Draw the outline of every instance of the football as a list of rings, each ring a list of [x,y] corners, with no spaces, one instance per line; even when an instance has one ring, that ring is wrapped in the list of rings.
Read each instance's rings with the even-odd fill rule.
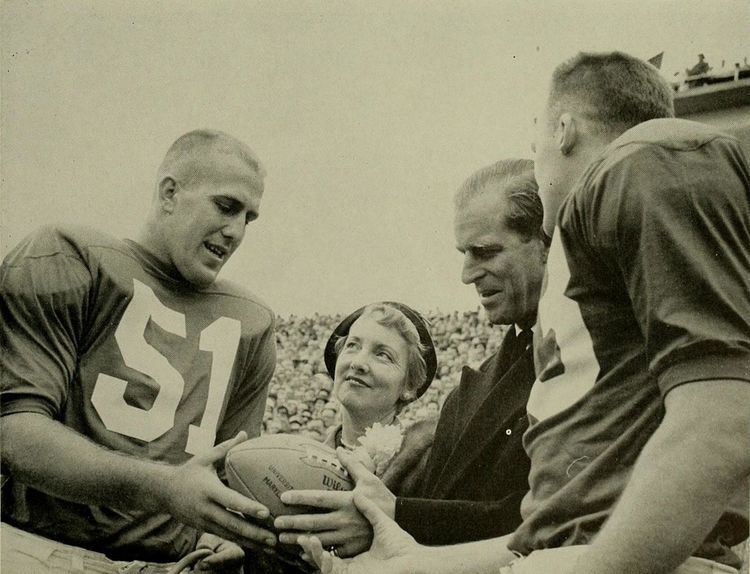
[[[226,476],[229,486],[242,494],[259,502],[267,507],[270,513],[269,524],[279,515],[321,512],[319,509],[300,506],[292,506],[281,503],[280,495],[287,490],[352,490],[354,485],[346,470],[340,463],[334,450],[312,438],[289,434],[271,434],[248,440],[234,447],[228,452],[225,462]]]

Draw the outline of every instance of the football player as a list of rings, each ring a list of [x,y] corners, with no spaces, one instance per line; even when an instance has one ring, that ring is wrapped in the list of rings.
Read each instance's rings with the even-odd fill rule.
[[[2,487],[2,555],[4,572],[42,572],[44,567],[75,571],[82,566],[115,573],[122,565],[109,560],[171,562],[198,548],[212,551],[202,564],[206,569],[242,561],[241,542],[275,542],[274,535],[237,515],[266,518],[268,509],[227,488],[216,475],[229,448],[247,437],[259,435],[267,389],[275,364],[274,314],[262,301],[244,289],[216,277],[241,243],[247,226],[258,217],[264,186],[264,169],[253,151],[229,134],[202,129],[183,135],[170,147],[160,167],[151,208],[138,239],[121,241],[92,229],[47,227],[26,238],[7,256],[0,271],[0,327],[2,387],[2,464],[11,481]]]
[[[367,499],[354,500],[375,526],[373,549],[355,559],[359,572],[503,573],[660,573],[735,572],[741,563],[730,548],[748,537],[748,480],[750,468],[750,169],[737,140],[704,125],[673,118],[672,91],[654,67],[623,53],[600,54],[580,54],[557,67],[535,137],[535,171],[545,209],[545,228],[553,237],[548,264],[548,281],[540,302],[535,341],[537,376],[528,404],[530,425],[523,442],[531,459],[530,490],[522,505],[523,524],[508,537],[470,544],[431,549],[419,546]],[[325,572],[341,565],[340,559],[323,552],[318,539],[304,536],[300,541]]]

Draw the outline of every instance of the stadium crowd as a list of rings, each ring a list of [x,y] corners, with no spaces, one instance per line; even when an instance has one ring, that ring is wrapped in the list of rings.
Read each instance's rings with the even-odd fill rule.
[[[275,371],[270,385],[263,422],[263,433],[268,434],[283,433],[304,434],[321,441],[325,438],[328,429],[339,422],[339,403],[332,394],[333,382],[327,372],[323,359],[324,348],[331,331],[343,319],[342,315],[328,315],[316,313],[308,317],[299,316],[277,317],[276,326],[277,359]],[[433,383],[423,396],[406,406],[399,416],[402,426],[407,427],[420,420],[438,415],[445,399],[458,383],[463,365],[477,367],[499,347],[506,327],[494,326],[487,322],[479,310],[461,312],[448,312],[434,311],[426,313],[436,347],[439,368]]]

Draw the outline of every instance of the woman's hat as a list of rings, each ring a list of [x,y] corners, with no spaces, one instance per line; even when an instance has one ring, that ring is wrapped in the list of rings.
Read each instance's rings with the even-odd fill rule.
[[[404,314],[415,327],[419,335],[420,342],[423,348],[422,355],[425,362],[425,380],[416,391],[416,398],[420,397],[430,385],[435,375],[437,368],[437,358],[434,344],[426,320],[416,311],[404,304],[395,302],[385,301],[379,303],[395,308]],[[324,352],[324,361],[329,374],[334,379],[337,359],[335,344],[337,340],[348,335],[351,325],[361,316],[367,305],[356,310],[341,321],[328,339]]]

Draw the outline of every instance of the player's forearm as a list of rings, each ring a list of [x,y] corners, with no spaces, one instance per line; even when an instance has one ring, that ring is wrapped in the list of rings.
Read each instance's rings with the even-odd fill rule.
[[[609,521],[575,569],[576,573],[626,572],[633,573],[670,572],[689,557],[711,531],[731,498],[743,485],[750,473],[750,425],[747,414],[750,410],[750,383],[738,381],[707,381],[699,383],[689,383],[673,390],[667,397],[667,413],[664,420],[644,449],[635,467],[630,481]]]
[[[45,416],[33,413],[21,413],[4,416],[0,420],[0,435],[2,439],[2,464],[14,478],[27,485],[57,497],[86,504],[116,506],[146,509],[163,509],[161,495],[174,467],[130,457],[105,449],[72,430]]]
[[[426,574],[497,574],[500,568],[506,565],[517,557],[506,547],[510,534],[502,537],[457,545],[434,547],[422,547],[419,558],[415,562],[415,572],[422,572]]]

